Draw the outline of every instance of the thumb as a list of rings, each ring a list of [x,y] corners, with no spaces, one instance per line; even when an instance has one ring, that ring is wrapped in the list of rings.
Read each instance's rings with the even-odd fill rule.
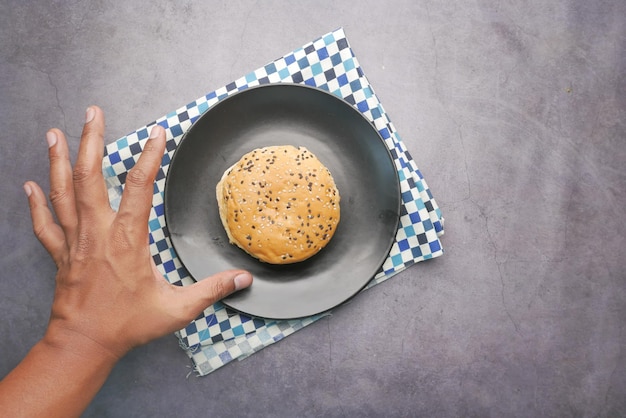
[[[208,277],[189,286],[179,287],[179,298],[184,301],[183,306],[185,306],[185,316],[192,319],[209,306],[236,291],[244,289],[250,286],[253,280],[252,276],[249,272],[240,270],[227,270]]]

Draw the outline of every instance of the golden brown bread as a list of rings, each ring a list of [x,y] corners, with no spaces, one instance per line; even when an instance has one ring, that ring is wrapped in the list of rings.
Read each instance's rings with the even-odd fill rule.
[[[246,154],[225,172],[216,189],[220,217],[230,241],[261,261],[274,264],[287,264],[305,260],[318,252],[327,245],[335,232],[340,218],[340,198],[337,188],[329,170],[306,147],[282,146],[272,146],[256,149]]]

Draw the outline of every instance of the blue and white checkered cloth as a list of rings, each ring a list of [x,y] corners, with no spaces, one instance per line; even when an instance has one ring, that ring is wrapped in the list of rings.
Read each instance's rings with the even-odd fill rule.
[[[158,124],[164,127],[167,133],[167,148],[154,186],[153,205],[149,218],[150,248],[156,265],[171,284],[184,286],[194,282],[179,260],[172,246],[164,217],[163,195],[167,170],[172,156],[183,135],[198,117],[218,102],[234,93],[256,85],[271,83],[301,83],[329,91],[354,106],[370,120],[383,138],[396,164],[402,195],[401,217],[396,238],[388,257],[380,270],[366,287],[371,287],[391,277],[400,271],[418,262],[439,256],[444,252],[439,238],[443,233],[443,217],[421,173],[408,152],[363,72],[341,28],[321,37],[270,63],[148,124],[107,146],[103,163],[103,168],[112,208],[118,207],[128,170],[133,167],[153,125]],[[279,341],[320,318],[326,314],[292,320],[267,320],[260,318],[252,318],[234,311],[218,302],[206,310],[186,327],[176,333],[181,346],[192,360],[199,375],[205,375],[236,359],[240,360],[267,346]]]

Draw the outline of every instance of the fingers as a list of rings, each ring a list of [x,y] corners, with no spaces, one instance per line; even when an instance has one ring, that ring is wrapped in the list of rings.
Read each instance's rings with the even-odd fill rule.
[[[44,193],[40,187],[34,182],[25,182],[24,189],[28,197],[32,223],[34,233],[38,239],[50,254],[58,267],[64,261],[67,253],[67,245],[64,233],[60,226],[55,223],[52,214],[47,205],[47,201]]]
[[[51,129],[46,135],[49,148],[50,174],[50,193],[49,197],[58,220],[65,233],[67,238],[72,239],[75,235],[77,223],[76,204],[74,196],[74,191],[71,164],[67,142],[63,132],[57,129]]]
[[[91,223],[105,210],[110,211],[110,207],[106,187],[102,173],[102,161],[104,149],[104,116],[102,110],[96,106],[92,106],[87,109],[86,120],[83,130],[76,163],[73,172],[73,180],[76,204],[79,222]]]
[[[143,242],[145,238],[146,227],[148,220],[151,206],[154,187],[153,186],[156,175],[160,167],[164,153],[166,140],[165,131],[162,127],[156,125],[151,130],[150,137],[144,146],[140,157],[136,164],[129,172],[126,178],[125,188],[123,194],[118,213],[118,220],[123,224],[125,228],[140,228],[140,235],[135,237]]]
[[[244,289],[250,286],[253,281],[252,275],[246,271],[236,270],[228,270],[206,278],[197,282],[192,285],[183,287],[176,287],[177,295],[173,302],[177,303],[180,314],[185,321],[191,321],[200,313],[209,306],[229,295],[236,291]]]

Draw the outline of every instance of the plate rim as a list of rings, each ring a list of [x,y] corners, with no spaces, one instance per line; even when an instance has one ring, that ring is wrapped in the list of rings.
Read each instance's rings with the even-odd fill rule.
[[[402,191],[396,163],[391,152],[384,139],[373,122],[369,119],[357,108],[342,97],[316,86],[287,82],[280,82],[250,86],[232,93],[213,104],[195,119],[191,126],[185,131],[176,147],[168,165],[168,169],[165,179],[163,196],[165,225],[168,226],[168,182],[180,148],[184,141],[193,131],[198,122],[223,104],[236,97],[255,90],[273,88],[294,88],[305,89],[323,94],[341,103],[343,107],[348,109],[352,112],[358,114],[376,136],[385,150],[386,158],[394,174],[394,183],[398,193],[395,194],[396,212],[399,215],[395,217],[388,241],[375,264],[377,266],[367,278],[363,280],[363,284],[350,295],[344,298],[339,302],[327,308],[314,313],[309,313],[297,316],[261,316],[232,305],[228,300],[238,293],[230,294],[219,301],[224,305],[237,312],[248,316],[276,320],[286,320],[302,318],[323,314],[344,304],[364,290],[377,274],[386,260],[396,240],[402,205]],[[186,266],[180,253],[177,249],[173,234],[169,233],[170,243],[179,261],[195,283],[203,279],[196,279]],[[239,292],[246,292],[245,288]]]

